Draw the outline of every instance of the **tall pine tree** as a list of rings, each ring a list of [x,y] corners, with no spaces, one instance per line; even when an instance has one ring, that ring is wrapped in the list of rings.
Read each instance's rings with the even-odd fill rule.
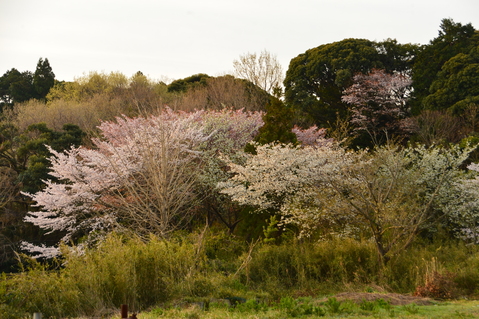
[[[47,58],[46,57],[44,61],[41,57],[37,64],[37,66],[33,78],[33,84],[36,94],[36,98],[40,99],[44,99],[49,92],[51,88],[54,84],[55,78],[55,74],[54,74]]]
[[[271,97],[269,102],[266,107],[266,112],[263,117],[264,125],[259,129],[259,133],[254,140],[260,144],[274,143],[274,142],[286,144],[288,143],[297,144],[297,139],[295,133],[292,132],[294,116],[293,110],[285,105],[281,100],[275,97]]]

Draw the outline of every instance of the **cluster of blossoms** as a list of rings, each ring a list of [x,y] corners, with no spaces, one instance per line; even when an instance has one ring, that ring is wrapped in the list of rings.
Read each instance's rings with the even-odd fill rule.
[[[28,194],[40,209],[29,213],[25,220],[51,233],[64,232],[62,241],[66,242],[86,236],[90,239],[113,230],[132,229],[140,233],[153,232],[164,236],[190,217],[196,198],[196,188],[200,182],[207,183],[217,182],[211,175],[215,173],[215,153],[223,152],[229,155],[240,149],[255,136],[262,125],[262,114],[231,110],[215,111],[177,112],[168,109],[159,115],[146,118],[117,118],[115,122],[104,122],[99,127],[102,137],[93,139],[95,148],[77,147],[62,153],[49,149],[53,155],[50,159],[52,165],[50,175],[56,179],[46,181],[46,188],[35,194]],[[54,251],[47,247],[36,247],[24,242],[24,248],[32,252],[51,255]]]
[[[248,205],[256,207],[258,211],[265,211],[280,212],[284,223],[293,223],[307,229],[318,222],[319,218],[329,218],[321,213],[322,203],[318,202],[315,190],[320,184],[330,179],[332,175],[337,174],[339,168],[349,162],[350,154],[343,149],[331,143],[325,143],[322,147],[282,145],[256,145],[256,155],[249,155],[245,163],[241,165],[227,161],[233,175],[228,181],[217,184],[222,193],[229,195],[235,201],[242,205]]]
[[[446,213],[443,204],[458,194],[452,186],[465,175],[460,167],[474,148],[465,148],[453,147],[449,149],[439,148],[384,146],[371,151],[348,151],[332,142],[321,147],[281,145],[257,145],[256,155],[252,155],[241,165],[229,162],[233,177],[229,180],[218,185],[222,193],[228,194],[232,199],[240,204],[256,207],[257,211],[267,211],[280,215],[284,224],[295,224],[300,230],[302,235],[309,235],[314,230],[320,228],[330,234],[336,232],[345,235],[369,236],[374,239],[382,259],[387,260],[400,250],[409,245],[418,233],[433,224],[435,218]],[[343,234],[347,231],[357,233]]]
[[[354,84],[343,91],[342,101],[351,105],[351,122],[357,131],[367,131],[376,143],[379,135],[386,131],[390,133],[399,133],[406,130],[407,123],[406,119],[409,112],[406,103],[409,97],[412,80],[408,77],[399,73],[389,74],[382,70],[374,69],[368,74],[357,73],[353,78]]]
[[[469,172],[465,177],[454,184],[454,188],[456,196],[450,196],[449,200],[443,204],[448,212],[449,218],[449,222],[453,225],[458,237],[470,242],[479,243],[479,164],[473,163],[467,166]]]

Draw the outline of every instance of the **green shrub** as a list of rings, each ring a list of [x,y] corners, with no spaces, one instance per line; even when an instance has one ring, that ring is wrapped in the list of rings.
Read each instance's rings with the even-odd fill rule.
[[[7,299],[1,300],[4,307],[11,306],[29,312],[41,312],[46,317],[63,317],[85,315],[103,315],[106,309],[119,309],[121,304],[128,304],[131,311],[140,311],[180,296],[205,296],[215,289],[213,283],[203,277],[205,255],[194,240],[189,241],[163,240],[153,237],[146,242],[136,238],[126,238],[116,235],[110,235],[98,248],[87,250],[82,254],[69,250],[64,250],[64,267],[60,270],[49,270],[37,262],[32,261],[32,265],[26,271],[11,276],[0,289],[6,290]]]
[[[238,257],[242,255],[246,251],[247,245],[244,241],[222,231],[213,232],[211,231],[206,234],[204,241],[204,250],[207,260],[209,271],[226,273],[228,274],[235,273],[239,266],[238,261]]]
[[[327,311],[332,314],[339,314],[343,312],[344,310],[344,308],[342,302],[337,300],[335,297],[330,297],[332,298],[328,298],[324,305]]]
[[[324,316],[325,312],[323,308],[316,306],[311,303],[311,298],[305,298],[295,299],[289,296],[281,298],[278,308],[282,311],[286,313],[290,317],[299,317],[304,315],[308,316],[311,315],[320,316]]]
[[[376,277],[377,269],[375,247],[370,243],[344,239],[315,243],[301,243],[294,241],[280,245],[263,245],[253,252],[246,273],[248,281],[254,288],[265,290],[274,295],[276,290],[280,291],[284,297],[284,290],[316,291],[323,285],[334,285],[338,286],[351,283],[367,283]]]
[[[81,304],[80,292],[76,288],[74,283],[68,277],[63,275],[60,271],[48,271],[46,267],[35,261],[31,261],[27,271],[7,277],[4,274],[2,287],[3,293],[2,304],[4,313],[12,310],[13,314],[2,314],[2,318],[9,316],[13,318],[18,314],[19,318],[22,312],[27,313],[41,312],[46,317],[64,317],[76,315],[79,311]]]
[[[264,312],[268,310],[268,306],[264,303],[258,301],[254,299],[250,299],[246,301],[247,302],[237,304],[237,306],[235,307],[237,311],[242,312]]]
[[[473,294],[479,287],[479,258],[478,247],[466,245],[462,242],[455,240],[443,241],[445,240],[438,241],[434,243],[422,243],[414,245],[390,261],[385,270],[385,281],[382,283],[386,285],[393,291],[407,293],[414,292],[418,286],[424,286],[428,276],[431,277],[434,272],[444,274],[448,272],[457,274],[452,280],[451,285],[456,284],[457,291],[453,293]]]
[[[454,279],[455,282],[459,291],[466,295],[479,294],[479,253],[473,251],[466,260],[462,263],[457,264],[454,268],[451,269],[456,275]]]
[[[366,311],[376,311],[377,309],[377,304],[373,301],[362,300],[360,304],[359,305],[360,309]]]
[[[191,292],[193,296],[199,297],[203,297],[210,296],[214,292],[215,288],[211,281],[205,278],[200,278],[193,281]]]
[[[148,243],[135,239],[125,240],[119,236],[111,235],[96,249],[87,251],[82,256],[71,252],[66,252],[65,257],[67,266],[64,270],[64,275],[70,277],[76,284],[83,297],[82,302],[87,311],[93,311],[100,308],[117,308],[122,304],[128,304],[133,310],[137,311],[167,300],[174,294],[174,283],[184,279],[193,263],[192,257],[193,246],[188,248],[186,244],[168,243],[152,237]]]

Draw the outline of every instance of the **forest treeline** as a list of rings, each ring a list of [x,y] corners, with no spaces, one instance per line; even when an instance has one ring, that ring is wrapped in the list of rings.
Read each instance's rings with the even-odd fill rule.
[[[419,251],[443,243],[478,243],[479,184],[476,180],[479,138],[477,124],[479,112],[479,33],[473,26],[443,19],[437,36],[426,45],[402,44],[391,38],[380,42],[363,39],[346,39],[312,48],[292,59],[285,74],[273,55],[267,52],[244,55],[234,62],[235,74],[212,77],[203,73],[166,83],[150,79],[141,72],[131,75],[92,72],[69,82],[57,80],[47,58],[39,60],[35,72],[10,70],[0,77],[0,265],[4,271],[16,271],[18,251],[42,260],[64,255],[73,266],[77,261],[66,245],[86,252],[116,240],[116,235],[139,239],[124,246],[150,242],[164,254],[159,240],[169,240],[181,249],[197,249],[193,265],[202,258],[216,260],[215,271],[235,277],[232,282],[272,292],[299,284],[303,289],[322,277],[332,279],[334,270],[313,274],[291,259],[307,257],[287,255],[284,244],[299,245],[298,251],[325,253],[325,241],[340,250],[337,238],[347,238],[349,247],[363,255],[362,270],[342,264],[340,270],[357,274],[342,273],[341,281],[378,282],[402,290],[411,289],[429,273],[416,273],[417,282],[402,281],[389,272],[408,265],[403,253],[409,249]],[[192,279],[192,285],[207,285],[212,291],[214,284],[203,277],[209,268],[201,261]],[[286,274],[268,264],[265,255],[279,258],[277,263],[297,274]],[[471,293],[478,282],[464,279],[461,287]],[[133,301],[145,307],[160,301],[142,297]],[[120,298],[138,293],[132,290],[101,305],[121,303]],[[177,288],[184,293],[195,289]],[[159,294],[163,301],[171,297]],[[193,245],[188,242],[198,234]]]

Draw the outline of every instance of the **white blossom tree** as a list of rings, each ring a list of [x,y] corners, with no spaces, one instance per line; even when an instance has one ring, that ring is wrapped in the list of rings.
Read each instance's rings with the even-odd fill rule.
[[[469,173],[454,185],[456,190],[455,196],[451,196],[444,201],[444,207],[448,214],[448,219],[457,237],[469,242],[479,243],[479,164],[473,163],[467,166]]]
[[[387,145],[377,148],[371,153],[363,153],[354,165],[347,166],[340,176],[335,176],[330,184],[336,193],[335,205],[329,206],[336,211],[346,212],[366,227],[370,236],[374,239],[381,262],[385,264],[392,258],[409,246],[420,232],[430,227],[436,227],[439,218],[445,214],[442,205],[445,199],[455,195],[454,183],[460,179],[463,173],[460,167],[468,157],[473,148],[469,147],[465,149],[454,147],[447,149],[438,147],[427,148],[423,146],[403,148]]]
[[[333,144],[319,148],[276,145],[257,146],[257,155],[249,158],[244,165],[229,163],[233,176],[229,181],[218,185],[222,190],[240,204],[255,206],[259,211],[271,210],[281,215],[284,223],[291,223],[299,226],[303,235],[307,235],[316,228],[327,226],[332,230],[367,235],[375,241],[380,261],[385,264],[393,257],[412,243],[420,231],[431,225],[433,218],[442,213],[441,209],[442,199],[452,196],[449,192],[454,192],[453,186],[463,173],[459,166],[466,160],[472,148],[461,149],[456,146],[450,149],[417,147],[403,148],[387,145],[371,151],[347,151]]]
[[[242,205],[247,205],[255,207],[257,212],[268,211],[278,213],[282,216],[282,223],[289,223],[297,225],[301,230],[302,234],[308,234],[311,229],[317,227],[323,221],[330,223],[333,217],[325,214],[325,203],[317,194],[317,187],[330,178],[326,176],[337,173],[340,167],[349,163],[352,154],[332,143],[318,147],[274,144],[256,145],[256,155],[249,155],[245,163],[237,164],[225,158],[233,175],[227,182],[219,183],[218,187],[222,193],[229,195],[235,201]]]

